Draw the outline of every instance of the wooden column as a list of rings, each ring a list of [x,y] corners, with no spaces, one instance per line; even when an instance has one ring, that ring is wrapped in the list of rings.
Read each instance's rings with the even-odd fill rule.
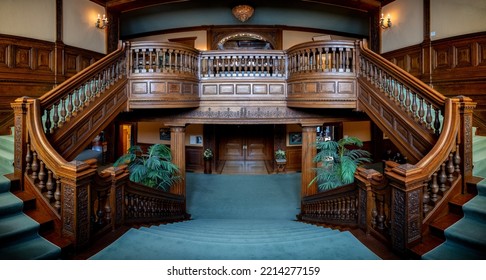
[[[313,183],[310,187],[309,184],[314,178],[315,176],[315,169],[316,165],[313,160],[317,152],[315,144],[316,140],[316,129],[317,125],[306,126],[302,125],[302,167],[301,190],[301,197],[303,197],[317,193],[317,184]]]
[[[183,179],[170,188],[170,192],[174,194],[181,195],[185,197],[186,193],[185,182],[186,182],[185,169],[186,165],[185,160],[185,126],[171,126],[171,142],[170,146],[172,154],[172,159],[173,163],[177,165],[180,171],[180,175]]]

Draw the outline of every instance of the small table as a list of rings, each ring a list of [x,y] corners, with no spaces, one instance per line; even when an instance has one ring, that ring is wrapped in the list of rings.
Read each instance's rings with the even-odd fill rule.
[[[277,173],[284,172],[285,172],[286,160],[287,159],[276,159],[275,162],[276,160],[277,168]]]

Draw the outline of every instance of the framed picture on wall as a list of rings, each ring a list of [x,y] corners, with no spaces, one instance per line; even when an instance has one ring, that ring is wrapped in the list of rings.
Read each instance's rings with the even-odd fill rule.
[[[302,145],[302,133],[300,132],[290,132],[288,135],[288,144],[291,145]]]
[[[160,140],[165,140],[170,141],[171,139],[171,137],[170,128],[160,128],[159,132],[160,134]]]
[[[203,143],[203,139],[202,135],[190,135],[190,144],[193,145],[202,145]]]

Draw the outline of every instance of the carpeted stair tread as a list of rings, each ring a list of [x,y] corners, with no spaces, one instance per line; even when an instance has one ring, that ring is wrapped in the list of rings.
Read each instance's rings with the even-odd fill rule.
[[[450,241],[446,241],[439,246],[426,253],[422,258],[426,260],[480,260],[486,258],[486,254],[477,250],[467,247],[465,247]]]
[[[16,239],[20,239],[32,234],[36,234],[39,228],[39,224],[24,214],[20,212],[12,215],[2,217],[0,221],[0,244],[7,244],[8,242],[12,242]]]
[[[247,259],[273,259],[291,259],[295,260],[308,259],[322,260],[327,259],[380,259],[365,247],[350,233],[339,233],[340,239],[328,236],[304,240],[296,240],[279,244],[271,243],[247,244],[249,243],[232,244],[192,241],[181,239],[168,239],[163,236],[143,231],[131,229],[124,235],[102,251],[90,258],[95,260],[100,259],[147,260],[151,259],[164,260],[199,260],[203,259],[210,260],[224,259],[228,260]]]
[[[60,248],[56,246],[44,239],[38,235],[37,235],[30,238],[26,238],[15,243],[13,243],[6,247],[0,248],[0,258],[6,260],[51,260],[58,259],[61,252]]]
[[[482,250],[486,252],[486,224],[478,221],[474,219],[470,219],[467,217],[465,217],[444,231],[447,240],[455,241],[453,242],[458,243],[462,243],[466,246]]]
[[[195,226],[177,227],[161,227],[153,226],[149,227],[156,230],[178,232],[186,232],[189,230],[195,234],[206,234],[210,235],[212,234],[217,235],[223,233],[230,235],[244,235],[271,234],[275,234],[279,235],[286,234],[291,234],[297,232],[320,232],[319,228],[309,228],[305,229],[301,228],[283,228],[279,230],[278,228],[270,229],[251,229],[247,230],[243,229],[221,229],[217,228],[213,229],[209,228],[203,228]],[[331,231],[328,228],[323,231]]]
[[[269,232],[288,232],[298,230],[309,230],[320,231],[319,227],[315,226],[304,227],[300,226],[293,226],[280,224],[276,224],[271,227],[260,227],[253,225],[248,225],[248,228],[243,227],[239,227],[219,226],[215,225],[211,227],[201,225],[201,224],[189,223],[185,225],[180,225],[174,226],[170,225],[164,226],[151,226],[154,227],[165,228],[169,229],[180,230],[188,230],[188,229],[200,231],[200,232],[217,233],[223,232],[228,233],[237,233],[246,232],[250,233]]]
[[[327,235],[339,234],[339,231],[333,231],[311,232],[307,231],[283,234],[267,234],[263,233],[255,234],[243,234],[239,235],[223,233],[219,234],[208,234],[194,233],[194,231],[188,231],[174,232],[169,230],[157,229],[143,227],[138,230],[146,231],[166,237],[178,239],[180,238],[195,241],[203,241],[219,243],[261,243],[284,242],[295,242],[296,239],[303,239],[321,237]]]
[[[473,218],[475,219],[479,222],[486,224],[486,196],[479,195],[472,199],[465,204],[463,205],[463,209],[465,217],[469,218]]]
[[[0,193],[0,218],[5,215],[8,215],[16,213],[22,211],[23,205],[22,201],[10,192],[2,192],[4,193]]]

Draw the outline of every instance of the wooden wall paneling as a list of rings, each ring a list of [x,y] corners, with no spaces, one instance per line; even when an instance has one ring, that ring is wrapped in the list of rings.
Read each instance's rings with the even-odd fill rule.
[[[204,167],[203,156],[203,147],[190,146],[186,146],[186,171],[197,172],[202,172]]]

